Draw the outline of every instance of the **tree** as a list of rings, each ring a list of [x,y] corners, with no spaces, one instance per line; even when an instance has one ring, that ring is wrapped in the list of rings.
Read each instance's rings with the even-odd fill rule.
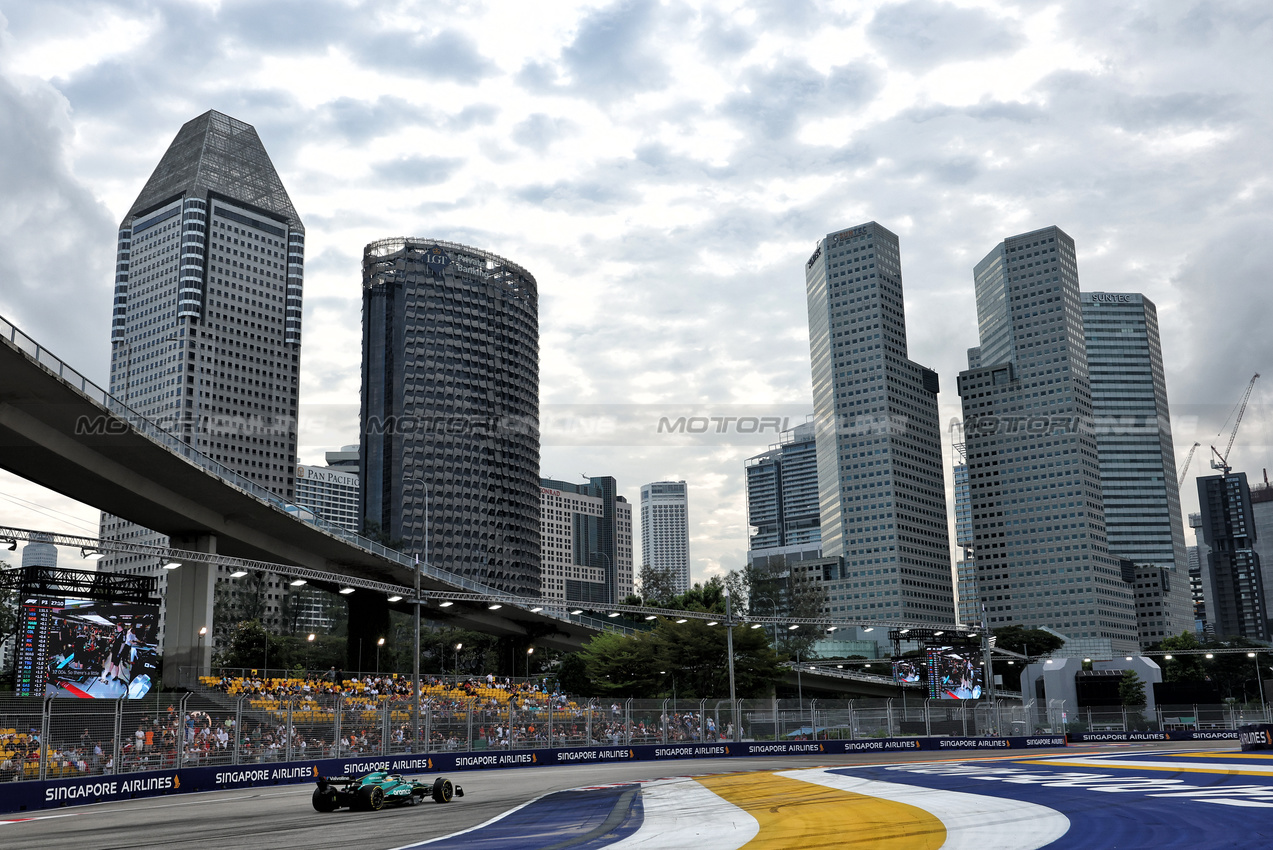
[[[226,638],[215,655],[213,662],[214,666],[221,667],[255,669],[286,667],[290,659],[284,651],[284,643],[278,636],[268,633],[258,619],[240,621],[228,629]]]
[[[1126,670],[1119,685],[1119,692],[1120,702],[1125,706],[1143,708],[1146,704],[1145,683],[1134,670]]]
[[[558,668],[557,677],[559,687],[563,693],[591,696],[596,694],[596,689],[587,673],[586,664],[582,651],[566,655],[562,660]]]
[[[1040,629],[1027,629],[1016,625],[993,629],[997,647],[1014,652],[1021,652],[1033,658],[1048,655],[1064,646],[1064,640],[1051,633]]]
[[[597,696],[644,697],[654,693],[662,678],[655,657],[655,644],[646,633],[630,636],[605,631],[593,637],[578,654],[583,660],[586,674],[594,689],[593,694]]]
[[[1163,671],[1163,681],[1167,683],[1202,682],[1207,678],[1204,667],[1205,659],[1202,655],[1174,655],[1182,651],[1202,649],[1202,645],[1193,633],[1186,631],[1177,636],[1169,637],[1161,641],[1160,648],[1174,654],[1171,660],[1163,659],[1159,661]]]
[[[734,585],[747,590],[747,614],[753,616],[776,617],[789,617],[795,619],[817,619],[824,613],[827,602],[825,586],[818,575],[807,568],[799,561],[788,562],[784,556],[769,556],[763,566],[750,562],[734,581]],[[820,635],[807,628],[791,630],[784,628],[776,631],[775,648],[783,652],[789,657],[808,654]]]
[[[675,598],[673,572],[669,569],[661,569],[648,564],[641,566],[639,574],[639,581],[641,597],[649,604],[659,607],[664,607]]]

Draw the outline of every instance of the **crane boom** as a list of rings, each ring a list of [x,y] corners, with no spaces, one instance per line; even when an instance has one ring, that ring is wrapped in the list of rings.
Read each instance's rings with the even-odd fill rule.
[[[1185,460],[1179,475],[1178,487],[1183,487],[1187,473],[1196,450],[1200,446],[1200,442],[1195,442],[1188,452]]]
[[[1212,468],[1221,469],[1224,475],[1228,475],[1230,468],[1228,461],[1228,457],[1236,438],[1237,432],[1248,404],[1256,380],[1260,377],[1260,373],[1255,373],[1249,382],[1239,407],[1231,433],[1223,455],[1213,446],[1211,447],[1218,460],[1211,463]]]

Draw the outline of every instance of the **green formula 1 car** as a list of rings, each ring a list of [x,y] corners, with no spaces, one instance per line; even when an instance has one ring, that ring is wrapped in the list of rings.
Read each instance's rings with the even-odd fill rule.
[[[342,807],[363,811],[376,811],[388,806],[411,806],[429,796],[437,803],[449,803],[455,797],[464,797],[463,788],[440,776],[430,784],[416,781],[385,771],[377,771],[356,777],[319,777],[312,799],[315,810],[326,813]]]

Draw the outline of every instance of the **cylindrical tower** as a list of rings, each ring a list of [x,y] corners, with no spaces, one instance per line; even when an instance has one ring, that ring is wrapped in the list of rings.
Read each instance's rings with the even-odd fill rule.
[[[540,535],[537,283],[525,269],[488,251],[439,240],[396,238],[368,244],[363,258],[363,343],[360,464],[365,532],[379,530],[406,552],[418,554],[431,565],[516,594],[540,594]]]

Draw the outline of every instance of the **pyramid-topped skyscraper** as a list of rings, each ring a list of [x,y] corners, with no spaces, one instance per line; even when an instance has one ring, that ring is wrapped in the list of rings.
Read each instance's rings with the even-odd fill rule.
[[[294,497],[304,246],[304,228],[254,127],[212,110],[183,125],[121,223],[119,231],[112,327],[111,393],[123,404],[174,433],[194,449],[288,501]],[[165,545],[164,538],[109,515],[102,515],[102,537]],[[151,575],[161,573],[154,558],[114,555],[101,565],[108,570]]]

